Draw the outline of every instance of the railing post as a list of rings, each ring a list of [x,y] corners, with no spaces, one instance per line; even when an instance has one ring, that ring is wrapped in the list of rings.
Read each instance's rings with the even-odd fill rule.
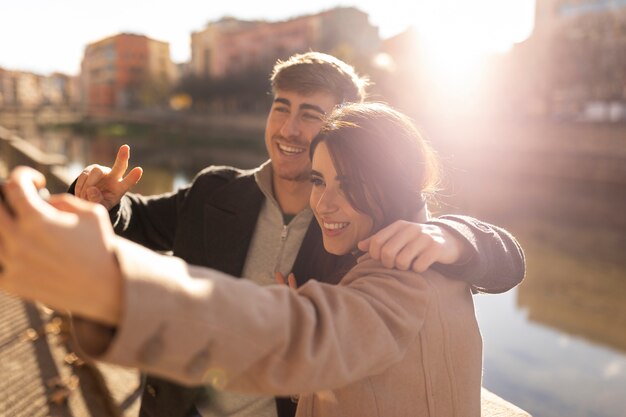
[[[47,187],[53,193],[60,193],[66,191],[71,180],[63,168],[67,163],[67,159],[65,156],[56,154],[46,154],[35,146],[0,126],[0,158],[4,164],[7,171],[19,165],[24,165],[29,166],[43,173],[47,180]]]

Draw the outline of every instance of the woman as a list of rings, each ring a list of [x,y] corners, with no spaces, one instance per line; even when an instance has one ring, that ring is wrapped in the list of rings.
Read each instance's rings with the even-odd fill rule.
[[[24,273],[20,283],[9,258],[2,288],[59,307],[66,307],[91,319],[118,326],[114,334],[92,324],[75,331],[82,348],[92,357],[134,367],[190,384],[212,383],[215,387],[262,394],[290,395],[300,393],[297,416],[480,416],[482,345],[468,284],[447,279],[431,269],[423,274],[386,268],[376,261],[363,257],[335,286],[311,280],[295,291],[284,286],[262,287],[207,269],[190,266],[178,259],[158,255],[113,235],[104,210],[67,197],[53,204],[73,213],[89,213],[82,222],[64,212],[67,235],[80,223],[80,235],[97,234],[99,245],[84,247],[79,239],[69,239],[56,253],[68,252],[82,256],[65,257],[63,269],[46,268],[48,286],[39,292]],[[350,104],[333,111],[327,125],[311,146],[313,190],[310,203],[324,234],[324,247],[333,254],[357,253],[355,244],[376,230],[398,219],[423,220],[426,215],[422,195],[433,186],[436,173],[433,154],[406,117],[382,104]],[[28,195],[21,199],[12,198],[17,214],[30,230],[47,231],[52,209]],[[75,305],[58,305],[52,297],[56,276],[64,278],[63,292],[78,292]],[[85,282],[104,301],[96,305],[85,288]],[[87,258],[91,272],[79,268],[77,258]],[[0,223],[14,228],[4,212],[0,209]],[[17,283],[32,292],[15,291]],[[41,212],[40,221],[30,213]],[[118,263],[110,256],[102,255],[114,252]]]
[[[386,299],[392,293],[375,293],[376,303],[385,303],[391,308],[407,303],[413,311],[406,324],[414,327],[403,333],[407,340],[397,343],[404,354],[398,354],[399,361],[380,372],[371,372],[369,376],[332,391],[301,395],[297,414],[308,415],[360,415],[463,416],[480,415],[480,395],[482,360],[482,342],[474,314],[472,297],[468,287],[457,280],[450,280],[431,271],[421,276],[396,270],[383,270],[378,262],[362,259],[338,284],[350,288],[363,287],[363,283],[356,285],[356,276],[363,280],[411,280],[414,297]],[[356,243],[383,227],[397,220],[427,221],[423,195],[436,187],[437,165],[433,152],[406,117],[383,104],[350,104],[338,109],[331,116],[326,127],[311,144],[313,190],[309,201],[322,230],[325,250],[340,256],[356,249]],[[371,344],[376,344],[378,331],[372,331]],[[356,313],[350,320],[354,323],[363,319]],[[419,288],[414,285],[417,280],[423,287]]]

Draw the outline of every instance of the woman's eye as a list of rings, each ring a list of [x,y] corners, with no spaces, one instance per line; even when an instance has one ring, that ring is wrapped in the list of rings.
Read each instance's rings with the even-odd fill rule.
[[[311,177],[310,182],[315,186],[319,186],[323,185],[323,180],[317,177]]]
[[[290,111],[285,107],[276,107],[275,106],[274,111],[282,113],[287,113]]]

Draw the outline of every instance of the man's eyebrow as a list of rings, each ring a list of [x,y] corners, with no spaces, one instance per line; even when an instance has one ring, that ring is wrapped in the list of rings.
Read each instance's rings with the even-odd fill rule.
[[[327,113],[320,107],[315,105],[304,103],[300,105],[300,109],[303,110],[312,110],[321,114],[321,115],[325,115]]]
[[[275,103],[279,103],[284,104],[288,106],[291,106],[291,102],[288,99],[279,97],[277,98],[275,98],[274,101]]]
[[[320,107],[319,106],[307,103],[304,103],[299,106],[300,111],[301,110],[311,110],[316,112],[323,116],[327,113]],[[281,97],[278,97],[274,99],[274,103],[278,103],[283,104],[289,106],[291,106],[291,101],[285,98]]]

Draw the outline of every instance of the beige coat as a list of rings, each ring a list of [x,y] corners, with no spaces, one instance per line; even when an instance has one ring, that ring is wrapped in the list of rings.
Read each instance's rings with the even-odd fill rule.
[[[370,259],[361,262],[347,274],[336,287],[311,280],[296,291],[283,286],[260,287],[245,280],[236,280],[216,271],[189,266],[180,260],[155,254],[135,244],[119,239],[117,243],[118,258],[125,278],[125,312],[114,339],[102,353],[93,345],[95,326],[80,326],[75,334],[87,353],[117,364],[134,367],[187,384],[212,384],[216,387],[253,393],[285,395],[300,394],[297,416],[480,416],[482,344],[469,287],[462,282],[450,280],[430,270],[423,275],[388,269]]]

